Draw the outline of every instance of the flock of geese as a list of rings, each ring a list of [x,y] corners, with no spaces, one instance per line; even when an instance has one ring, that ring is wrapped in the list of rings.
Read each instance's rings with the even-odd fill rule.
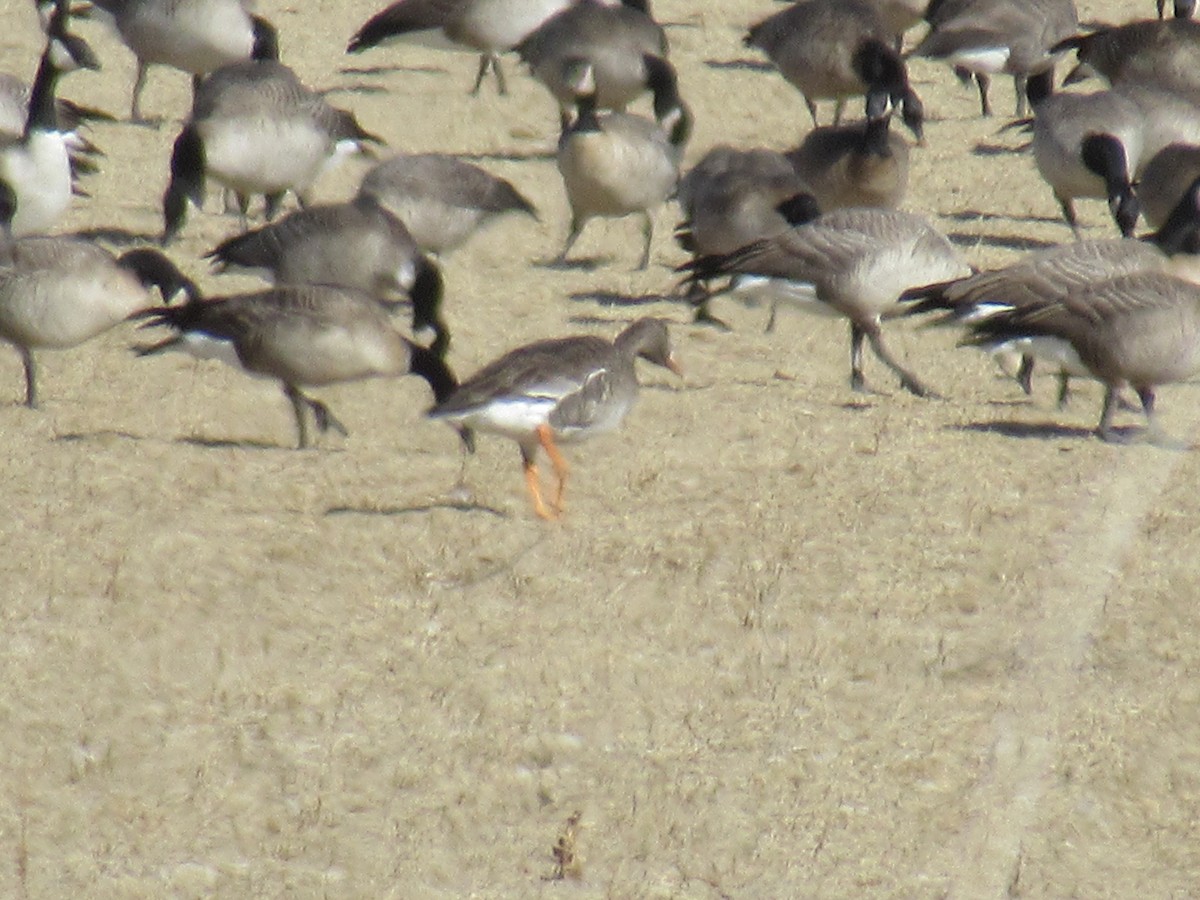
[[[1200,226],[1200,25],[1191,20],[1195,0],[1157,1],[1158,17],[1081,32],[1073,0],[800,0],[748,27],[744,40],[803,95],[815,127],[793,151],[716,145],[680,172],[693,122],[664,31],[642,0],[400,0],[373,16],[348,40],[347,53],[364,53],[405,39],[478,51],[477,95],[490,72],[504,95],[503,55],[515,51],[560,109],[557,163],[571,211],[571,227],[556,261],[564,264],[589,220],[638,215],[644,224],[640,267],[649,266],[656,209],[674,197],[684,214],[675,239],[693,258],[678,269],[697,320],[721,324],[709,308],[722,295],[801,307],[849,320],[852,389],[865,392],[864,345],[916,396],[935,393],[887,349],[882,325],[896,316],[929,315],[964,328],[962,343],[1021,358],[1019,380],[1028,393],[1035,359],[1059,372],[1063,402],[1071,375],[1098,379],[1106,388],[1097,434],[1113,442],[1135,436],[1112,424],[1125,388],[1135,392],[1148,423],[1136,436],[1170,444],[1154,422],[1155,390],[1200,372],[1200,291],[1195,278]],[[368,377],[414,374],[428,382],[436,401],[428,415],[454,426],[469,449],[480,430],[516,441],[536,515],[554,519],[563,512],[567,465],[557,445],[616,428],[637,399],[636,359],[680,372],[663,319],[640,318],[612,341],[585,335],[519,346],[460,383],[446,361],[451,340],[439,260],[498,216],[538,213],[512,184],[449,154],[396,154],[369,169],[355,196],[341,203],[313,204],[310,191],[330,166],[383,140],[301,81],[280,59],[275,27],[241,0],[34,0],[47,39],[32,82],[0,74],[0,337],[21,352],[29,407],[38,405],[35,350],[73,347],[129,319],[168,334],[135,350],[142,356],[178,349],[278,381],[292,406],[300,448],[318,431],[347,431],[329,408],[304,390]],[[900,210],[907,191],[910,143],[890,125],[894,116],[921,143],[926,111],[907,74],[911,56],[940,60],[978,88],[982,115],[990,115],[989,82],[999,73],[1014,79],[1018,126],[1031,132],[1032,157],[1077,239],[1032,254],[1001,270],[978,272],[922,214]],[[71,17],[105,15],[138,62],[128,117],[147,123],[140,97],[151,66],[168,66],[193,75],[193,100],[165,166],[160,243],[115,255],[86,237],[52,234],[98,154],[85,135],[88,120],[108,115],[57,98],[63,76],[99,65],[87,43],[71,31]],[[274,282],[269,290],[207,298],[164,251],[203,205],[210,184],[220,185],[245,227],[207,254],[216,269],[253,269]],[[1120,237],[1080,240],[1074,202],[1081,197],[1107,200]],[[1074,59],[1065,84],[1096,78],[1105,87],[1056,93],[1056,64]],[[554,469],[556,490],[545,496],[535,462],[543,450]],[[817,125],[823,101],[835,101],[833,125]],[[410,308],[411,331],[398,329],[393,313]],[[1131,237],[1143,216],[1154,232],[1142,240]],[[650,115],[626,111],[646,95]],[[264,225],[249,226],[259,196]],[[906,33],[922,22],[926,32],[914,43]],[[862,119],[840,121],[861,102]],[[289,193],[299,206],[278,216]]]

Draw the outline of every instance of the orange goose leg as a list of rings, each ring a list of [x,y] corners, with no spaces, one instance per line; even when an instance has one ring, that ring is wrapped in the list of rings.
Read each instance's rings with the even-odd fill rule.
[[[536,448],[527,449],[522,445],[522,458],[526,485],[532,500],[535,514],[540,518],[547,520],[552,520],[558,517],[558,513],[547,507],[543,499],[538,471],[535,461]]]
[[[557,480],[557,486],[554,505],[558,514],[562,514],[566,479],[569,471],[569,466],[554,442],[553,433],[548,425],[542,424],[537,428],[537,434],[541,445],[552,463]]]

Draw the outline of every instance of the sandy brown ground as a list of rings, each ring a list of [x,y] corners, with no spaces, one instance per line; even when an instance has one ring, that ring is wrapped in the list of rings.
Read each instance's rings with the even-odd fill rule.
[[[297,453],[288,408],[274,385],[180,357],[133,360],[131,329],[43,360],[43,410],[21,408],[17,355],[0,353],[1,579],[0,897],[1185,897],[1200,885],[1200,621],[1196,602],[1200,455],[1106,446],[1091,438],[1101,391],[1086,384],[1061,414],[1045,377],[1031,400],[952,334],[891,327],[895,348],[949,400],[925,402],[900,392],[872,359],[868,371],[886,397],[849,393],[845,325],[790,314],[767,336],[762,313],[719,301],[733,333],[695,327],[670,292],[675,210],[663,210],[651,270],[636,274],[637,222],[593,224],[577,248],[600,263],[593,271],[539,268],[560,247],[568,213],[552,158],[556,114],[549,98],[510,64],[512,96],[467,97],[474,59],[413,48],[343,58],[341,46],[378,1],[261,3],[282,29],[284,58],[400,149],[464,152],[517,183],[543,210],[542,222],[505,221],[446,261],[454,364],[464,374],[519,342],[583,330],[610,336],[643,312],[670,317],[687,378],[645,370],[643,399],[621,433],[568,450],[574,469],[567,520],[550,526],[531,517],[512,444],[485,437],[465,473],[476,507],[453,508],[460,459],[453,434],[420,416],[430,398],[414,378],[320,391],[353,432]],[[1028,156],[973,148],[1018,146],[941,67],[913,66],[932,118],[906,207],[931,214],[979,266],[1070,236]],[[709,63],[745,58],[740,33],[772,3],[661,1],[687,97],[699,118],[690,159],[718,140],[787,147],[808,127],[801,99],[777,75]],[[159,130],[113,124],[93,130],[109,157],[64,226],[156,233],[170,144],[188,100],[184,75],[155,71],[144,107],[169,119]],[[63,94],[126,112],[131,57],[96,23],[79,24],[106,60],[103,73],[71,76]],[[236,226],[211,203],[172,253],[214,293],[255,284],[209,274],[199,255]],[[32,11],[15,0],[0,10],[4,67],[31,74],[39,40]],[[1162,391],[1163,422],[1179,436],[1200,434],[1195,387]],[[581,879],[554,883],[551,848],[576,810]],[[356,164],[322,183],[321,197],[346,197],[363,168]],[[1090,235],[1113,231],[1101,202],[1082,205]],[[1083,17],[1125,17],[1124,4],[1084,5]],[[1008,84],[996,84],[996,110],[1012,111]]]

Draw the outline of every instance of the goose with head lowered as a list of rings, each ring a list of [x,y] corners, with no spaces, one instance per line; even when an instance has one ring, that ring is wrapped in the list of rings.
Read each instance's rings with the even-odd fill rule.
[[[617,428],[635,403],[639,389],[634,361],[639,358],[682,374],[672,352],[666,321],[647,317],[633,322],[612,342],[590,335],[540,341],[514,349],[474,374],[429,411],[429,416],[471,431],[495,433],[518,442],[526,481],[537,517],[554,520],[562,514],[568,468],[557,444],[579,441]],[[551,504],[545,502],[536,463],[539,448],[545,451],[555,471],[557,487]]]
[[[347,430],[323,402],[307,396],[301,389],[382,377],[416,374],[426,381],[439,401],[448,397],[457,382],[439,355],[412,343],[393,327],[384,308],[367,294],[325,285],[283,285],[261,292],[195,300],[182,305],[153,308],[142,314],[146,327],[158,326],[172,329],[175,334],[155,344],[136,348],[140,356],[153,356],[168,350],[180,350],[201,358],[218,358],[254,375],[279,381],[293,411],[300,449],[310,446],[309,412],[321,432],[333,430],[346,435]]]

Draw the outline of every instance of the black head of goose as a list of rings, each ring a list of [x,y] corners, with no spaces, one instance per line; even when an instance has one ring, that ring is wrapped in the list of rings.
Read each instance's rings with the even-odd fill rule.
[[[431,409],[428,415],[469,430],[496,433],[518,442],[527,484],[538,517],[556,519],[562,512],[568,468],[556,444],[579,441],[617,428],[634,404],[639,389],[634,361],[639,357],[681,375],[671,347],[667,325],[662,319],[642,318],[630,325],[612,342],[591,335],[540,341],[519,347],[484,367]],[[539,448],[546,450],[555,471],[558,486],[552,504],[545,503],[535,462]]]
[[[468,162],[446,154],[429,153],[425,154],[398,154],[377,164],[364,175],[359,190],[359,196],[369,196],[403,222],[419,247],[426,252],[443,255],[453,251],[487,223],[508,213],[521,213],[537,219],[536,208],[510,182]]]
[[[203,203],[206,181],[210,177],[244,198],[258,194],[266,195],[268,219],[288,191],[294,192],[304,205],[317,178],[347,155],[364,152],[368,143],[383,144],[382,139],[362,128],[351,112],[330,106],[320,94],[307,88],[289,67],[272,60],[237,62],[213,72],[197,90],[194,112],[174,142],[170,164],[170,179],[163,197],[164,244],[173,239],[184,225],[189,201],[198,207]]]
[[[432,328],[435,336],[430,349],[444,357],[451,337],[440,312],[444,287],[439,267],[422,254],[402,222],[369,197],[361,196],[349,202],[305,207],[273,223],[227,239],[206,255],[222,269],[246,269],[262,271],[278,284],[324,284],[359,290],[392,307],[398,293],[411,297],[414,333]]]
[[[293,410],[300,449],[309,446],[308,412],[321,432],[332,429],[346,435],[347,430],[324,403],[307,396],[300,389],[381,377],[417,374],[429,384],[438,402],[449,397],[457,382],[439,355],[410,342],[395,329],[382,307],[367,294],[326,285],[279,286],[263,292],[194,300],[181,306],[153,308],[142,314],[146,327],[170,327],[176,334],[156,344],[135,348],[139,356],[150,356],[169,350],[181,350],[201,358],[219,358],[251,374],[279,381]]]
[[[87,43],[68,31],[67,3],[59,0],[48,26],[47,39],[29,95],[26,118],[19,137],[0,146],[0,179],[7,183],[16,194],[18,207],[10,228],[17,236],[48,231],[69,207],[73,191],[73,181],[69,133],[60,126],[55,93],[59,77],[80,68],[98,68],[99,64]]]
[[[678,96],[673,77],[656,87],[655,107],[660,123],[626,113],[597,114],[595,86],[590,67],[585,64],[576,84],[578,116],[560,135],[557,160],[572,211],[572,225],[564,246],[554,264],[562,265],[587,222],[594,217],[617,218],[632,214],[642,215],[644,242],[639,268],[648,267],[653,236],[652,211],[669,197],[677,185],[682,148],[690,134],[691,114]]]
[[[681,266],[689,282],[727,275],[735,276],[730,289],[753,300],[768,298],[773,307],[779,303],[792,304],[822,315],[848,318],[851,328],[851,389],[867,391],[862,364],[863,339],[868,340],[877,358],[899,377],[903,388],[921,397],[934,394],[891,355],[882,338],[882,320],[901,314],[900,295],[917,286],[964,277],[972,271],[953,244],[922,217],[897,210],[853,208],[836,210],[727,255],[704,257]]]
[[[473,49],[480,53],[480,63],[471,94],[477,94],[490,67],[494,73],[499,94],[506,94],[507,90],[499,59],[500,54],[512,49],[549,18],[569,6],[572,0],[434,0],[400,0],[370,18],[349,41],[346,53],[357,53],[395,41],[406,40],[438,47]]]

